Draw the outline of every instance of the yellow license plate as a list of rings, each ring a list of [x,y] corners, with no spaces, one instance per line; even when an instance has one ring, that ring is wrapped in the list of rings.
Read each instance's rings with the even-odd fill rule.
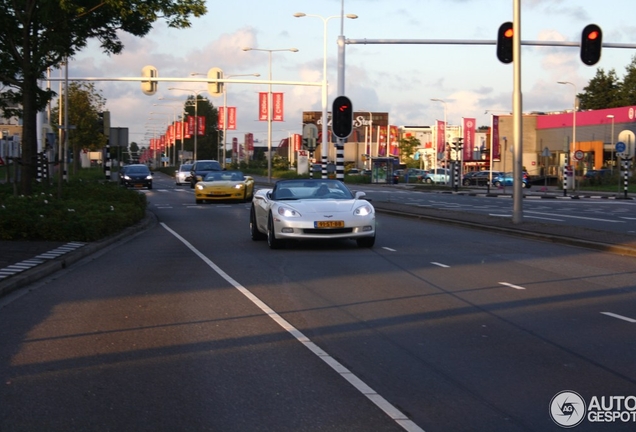
[[[315,221],[314,224],[315,228],[341,228],[345,226],[343,221]]]

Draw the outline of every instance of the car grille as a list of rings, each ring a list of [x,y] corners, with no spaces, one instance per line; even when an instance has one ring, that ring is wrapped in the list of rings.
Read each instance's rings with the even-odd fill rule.
[[[230,194],[221,194],[215,193],[217,194],[211,193],[210,194],[206,194],[206,197],[213,198],[227,198],[233,196]]]
[[[311,228],[309,229],[305,229],[302,231],[306,234],[318,234],[318,235],[322,234],[326,235],[337,234],[346,234],[351,233],[353,232],[353,228],[343,228],[321,229],[315,229]]]

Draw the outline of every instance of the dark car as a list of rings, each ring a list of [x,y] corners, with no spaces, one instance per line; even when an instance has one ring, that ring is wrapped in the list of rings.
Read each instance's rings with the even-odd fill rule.
[[[514,177],[512,172],[508,172],[506,173],[500,173],[495,176],[493,173],[493,186],[498,187],[509,186],[513,185],[514,181]],[[524,173],[526,175],[522,175],[522,188],[530,188],[531,186],[528,175]]]
[[[601,181],[611,176],[613,172],[609,169],[598,169],[596,170],[588,170],[584,175],[584,179],[588,180],[591,182],[597,181]]]
[[[120,182],[123,186],[139,188],[145,187],[150,190],[152,187],[152,179],[153,181],[152,173],[146,165],[142,164],[134,164],[125,166],[122,173],[120,169]]]
[[[496,171],[489,171],[480,171],[468,173],[465,174],[462,180],[462,184],[465,186],[474,186],[472,185],[480,186],[484,186],[490,184],[490,177],[492,172],[493,179],[498,175],[503,173]]]
[[[194,188],[197,182],[202,181],[206,174],[216,171],[222,171],[223,169],[219,162],[215,160],[201,160],[194,162],[194,163],[191,169],[190,187]]]

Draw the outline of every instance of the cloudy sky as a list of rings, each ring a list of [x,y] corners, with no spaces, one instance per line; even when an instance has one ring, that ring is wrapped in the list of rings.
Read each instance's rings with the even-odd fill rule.
[[[155,96],[144,96],[137,82],[102,81],[95,84],[103,91],[114,127],[129,127],[130,140],[147,146],[147,132],[158,122],[168,123],[191,92],[170,91],[169,86],[205,91],[206,84],[185,81],[191,73],[206,73],[211,67],[219,67],[228,75],[260,73],[261,77],[239,79],[266,79],[269,72],[269,53],[261,51],[242,51],[243,47],[273,50],[296,48],[297,52],[272,52],[272,75],[275,81],[320,82],[323,62],[324,21],[316,17],[295,18],[296,11],[326,17],[340,16],[342,0],[207,1],[209,12],[204,18],[194,19],[190,30],[169,29],[160,21],[145,38],[134,38],[124,34],[125,51],[119,56],[106,56],[95,43],[71,61],[69,67],[69,77],[137,77],[145,65],[156,66],[160,77],[185,78],[183,83],[161,83]],[[444,117],[444,105],[429,99],[436,98],[446,101],[448,123],[457,125],[463,117],[476,117],[478,126],[490,124],[489,110],[509,111],[512,105],[513,67],[497,61],[494,45],[351,44],[346,47],[345,94],[350,97],[356,111],[389,112],[391,125],[430,125]],[[345,14],[356,14],[358,19],[344,19],[344,34],[347,39],[438,40],[495,40],[499,24],[513,19],[513,0],[344,0]],[[596,66],[586,66],[580,61],[578,47],[526,47],[522,48],[522,86],[524,111],[556,111],[571,108],[575,89],[556,81],[571,81],[580,93],[599,68],[615,69],[621,79],[634,54],[634,49],[604,49],[601,60]],[[636,26],[633,19],[636,5],[632,0],[580,1],[556,0],[521,0],[521,40],[579,41],[582,29],[589,23],[599,24],[604,32],[604,42],[636,43]],[[273,145],[290,133],[302,133],[302,111],[321,111],[320,87],[298,86],[274,86],[274,91],[285,92],[285,122],[274,122]],[[237,132],[228,132],[230,137],[252,132],[258,140],[266,140],[268,123],[258,121],[258,92],[268,91],[267,84],[235,84],[228,85],[228,106],[237,106]],[[329,107],[337,91],[337,38],[340,33],[340,18],[327,20]],[[213,106],[223,106],[223,99],[211,98]]]

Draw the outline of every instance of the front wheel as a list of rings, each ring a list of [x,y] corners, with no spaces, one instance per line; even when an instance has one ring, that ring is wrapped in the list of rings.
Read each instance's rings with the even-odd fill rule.
[[[272,214],[271,216],[271,212],[268,220],[267,241],[270,249],[279,249],[283,247],[283,241],[276,238],[275,233],[275,229]]]
[[[501,187],[502,183],[498,181],[496,181],[493,183],[495,187]]]
[[[425,181],[427,184],[432,184],[433,182],[434,181],[430,178],[426,178]]]
[[[256,220],[255,209],[253,205],[251,206],[250,215],[250,232],[252,240],[255,241],[264,240],[267,236],[261,232],[259,231]]]

